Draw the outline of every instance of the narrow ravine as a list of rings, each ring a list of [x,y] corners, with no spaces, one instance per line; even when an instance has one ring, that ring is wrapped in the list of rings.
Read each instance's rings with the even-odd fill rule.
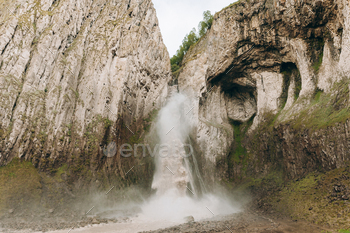
[[[153,0],[14,0],[0,2],[0,232],[8,233],[147,232],[240,232],[275,233],[298,232],[350,233],[350,72],[350,0],[243,0],[235,1],[214,14],[205,11],[198,27],[188,32],[175,55],[171,57],[163,40]]]

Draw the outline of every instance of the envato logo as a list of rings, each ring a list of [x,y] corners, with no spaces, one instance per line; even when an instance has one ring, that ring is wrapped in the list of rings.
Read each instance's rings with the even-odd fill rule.
[[[137,144],[131,145],[126,143],[120,146],[119,150],[121,156],[127,158],[132,156],[137,157],[141,154],[144,157],[149,153],[151,157],[158,155],[163,158],[168,157],[182,157],[184,158],[192,156],[193,152],[193,147],[189,144],[176,143],[170,144],[156,144],[152,150],[151,146],[148,144]],[[117,146],[115,142],[112,142],[108,144],[108,146],[103,148],[103,152],[105,156],[110,157],[115,156],[118,150]]]

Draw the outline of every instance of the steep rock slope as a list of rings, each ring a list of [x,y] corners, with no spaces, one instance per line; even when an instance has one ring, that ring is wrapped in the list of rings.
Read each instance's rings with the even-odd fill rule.
[[[5,165],[16,157],[32,161],[35,166],[42,170],[51,170],[67,163],[74,166],[80,173],[82,168],[96,170],[107,169],[123,176],[129,167],[123,168],[119,152],[115,157],[107,158],[103,153],[103,148],[111,141],[117,142],[117,147],[126,142],[136,140],[142,137],[144,119],[148,118],[152,111],[160,107],[167,94],[167,83],[170,77],[170,65],[168,52],[163,43],[155,11],[151,0],[45,0],[39,1],[35,0],[25,1],[0,1],[1,10],[0,23],[0,81],[1,85],[0,102],[0,164]]]
[[[349,156],[348,120],[349,115],[350,39],[350,9],[349,2],[345,0],[326,0],[322,1],[310,0],[282,0],[246,1],[242,0],[229,6],[216,14],[210,31],[186,54],[178,80],[180,90],[187,93],[191,98],[194,108],[193,124],[195,128],[194,136],[203,153],[205,169],[221,168],[217,174],[220,178],[238,180],[250,176],[257,176],[269,173],[271,168],[283,170],[286,177],[293,178],[301,176],[316,169],[330,169],[344,166]]]

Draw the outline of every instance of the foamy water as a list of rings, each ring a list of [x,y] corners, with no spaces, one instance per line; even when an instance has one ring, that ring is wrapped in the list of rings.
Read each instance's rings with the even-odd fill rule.
[[[187,196],[181,197],[177,196],[175,192],[170,191],[160,198],[155,198],[149,202],[144,204],[142,208],[143,212],[139,218],[146,220],[170,220],[176,223],[185,223],[184,218],[188,216],[192,216],[197,221],[210,218],[214,216],[222,215],[226,215],[239,212],[239,208],[232,206],[228,201],[213,195],[209,194],[203,197],[199,200],[197,200]]]
[[[229,202],[222,197],[212,194],[206,193],[201,197],[196,193],[204,191],[194,185],[195,179],[202,180],[199,174],[191,170],[190,167],[197,167],[196,160],[192,160],[193,166],[188,166],[189,160],[184,147],[187,141],[191,127],[190,123],[191,111],[192,107],[189,103],[185,95],[176,93],[170,99],[160,112],[157,124],[157,129],[161,144],[168,144],[178,149],[172,151],[165,156],[161,152],[156,158],[156,171],[152,187],[157,190],[156,195],[141,207],[143,212],[139,218],[146,219],[170,220],[181,224],[186,216],[193,216],[195,220],[199,220],[212,217],[215,215],[223,215],[233,213],[239,210],[233,207]]]

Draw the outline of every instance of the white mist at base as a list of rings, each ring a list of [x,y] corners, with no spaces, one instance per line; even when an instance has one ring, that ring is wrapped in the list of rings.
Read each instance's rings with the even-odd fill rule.
[[[140,219],[156,221],[166,221],[176,223],[184,223],[186,217],[191,216],[193,217],[195,221],[206,219],[216,216],[221,215],[226,215],[239,212],[239,208],[232,206],[229,201],[219,197],[212,194],[208,194],[197,200],[193,198],[185,196],[178,196],[176,191],[172,190],[165,193],[161,196],[156,196],[147,203],[142,206],[142,214],[138,215]]]
[[[142,212],[139,216],[140,219],[156,221],[161,220],[177,223],[184,223],[186,217],[191,216],[197,221],[219,215],[226,215],[239,212],[239,208],[233,207],[229,201],[222,196],[204,192],[204,186],[202,189],[196,188],[194,179],[202,180],[199,174],[191,170],[190,167],[197,167],[196,160],[192,159],[193,166],[189,166],[190,161],[184,147],[189,136],[191,127],[189,121],[193,107],[189,105],[186,96],[177,93],[172,95],[168,102],[160,112],[157,124],[157,130],[161,145],[169,145],[170,148],[177,148],[161,152],[156,157],[156,173],[155,171],[152,187],[157,190],[155,195],[147,202],[141,206]],[[201,191],[202,195],[196,193]]]

